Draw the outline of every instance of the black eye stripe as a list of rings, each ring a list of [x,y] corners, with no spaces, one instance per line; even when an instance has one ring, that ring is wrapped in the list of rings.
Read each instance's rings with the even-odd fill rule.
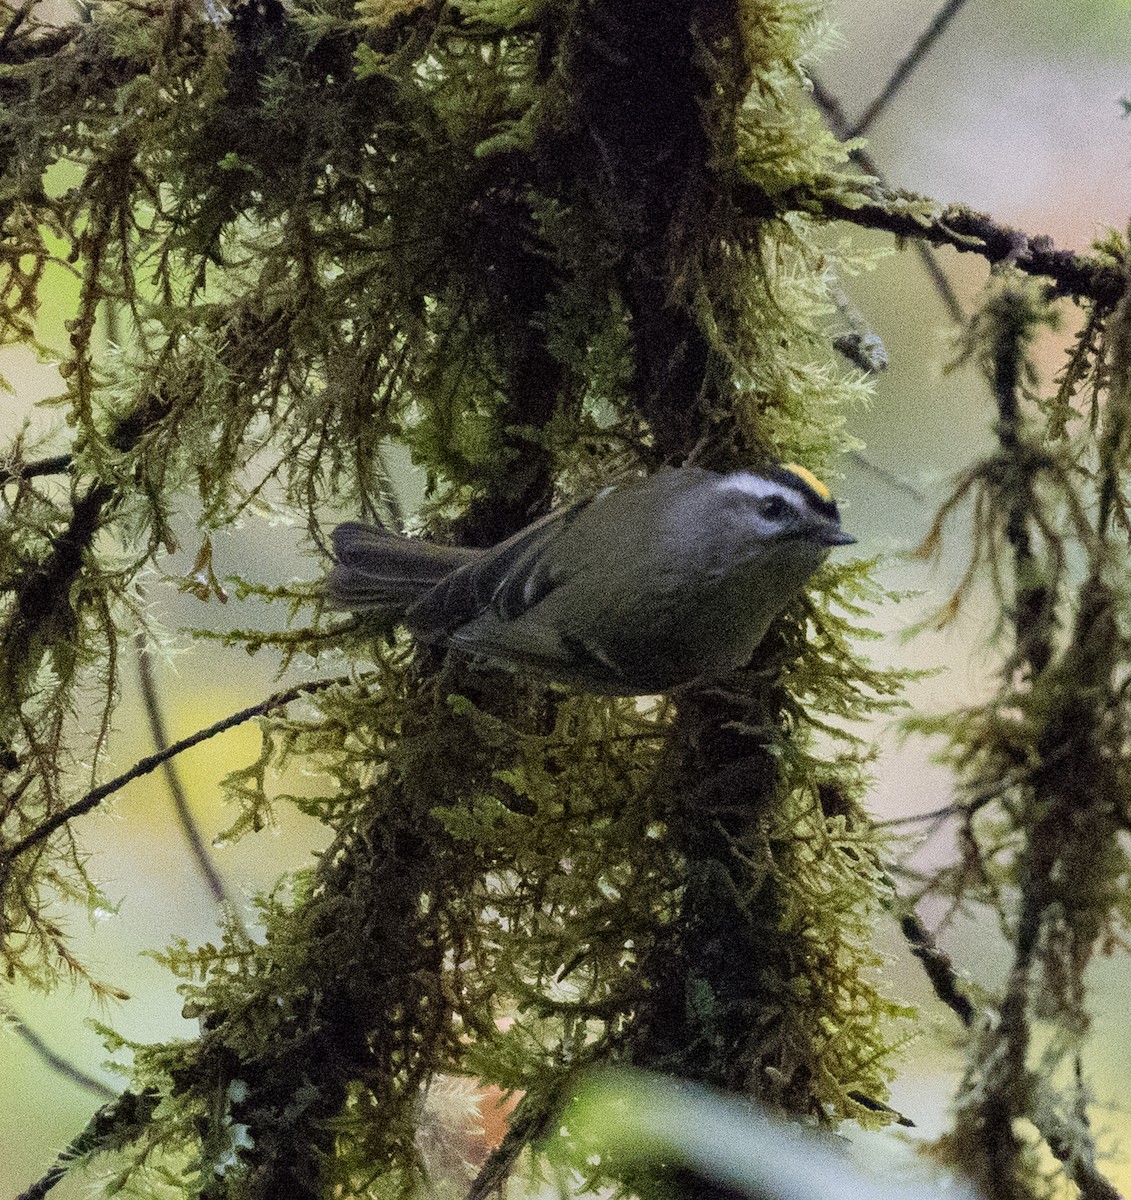
[[[765,466],[759,474],[802,498],[806,506],[828,518],[835,520],[839,519],[839,513],[836,502],[819,494],[794,473],[775,466]]]
[[[819,517],[835,523],[839,523],[839,512],[835,502],[820,494],[791,472],[779,469],[767,468],[755,474],[736,474],[724,479],[723,487],[735,490],[745,495],[767,519],[778,519],[785,515],[784,509],[773,513],[767,505],[771,503],[785,506],[801,519]]]

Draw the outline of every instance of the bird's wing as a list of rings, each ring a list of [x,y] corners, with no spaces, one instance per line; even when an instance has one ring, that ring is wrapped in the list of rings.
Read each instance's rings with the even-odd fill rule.
[[[555,560],[546,550],[593,500],[583,500],[556,510],[521,530],[513,536],[447,575],[408,611],[406,618],[408,625],[420,634],[434,636],[447,634],[472,620],[490,606],[502,620],[513,620],[538,602],[563,580],[560,570],[555,571]]]

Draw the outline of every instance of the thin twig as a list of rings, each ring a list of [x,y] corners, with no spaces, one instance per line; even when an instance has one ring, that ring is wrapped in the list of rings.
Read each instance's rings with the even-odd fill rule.
[[[861,136],[873,123],[894,97],[967,1],[965,0],[948,0],[920,36],[911,50],[897,66],[880,92],[851,128],[851,137]]]
[[[1010,789],[1031,784],[1033,779],[1032,769],[1019,768],[1004,773],[990,785],[968,794],[962,799],[936,808],[923,813],[882,819],[873,822],[874,828],[881,829],[938,821],[960,814],[968,818],[993,801],[1002,798]],[[1069,752],[1068,747],[1062,746],[1048,752],[1042,761],[1043,769],[1065,762]]]
[[[282,707],[303,696],[312,695],[352,681],[350,676],[339,676],[296,685],[275,694],[261,702],[241,710],[168,746],[166,750],[142,758],[124,773],[88,792],[81,798],[46,820],[33,831],[0,853],[0,864],[9,864],[28,850],[39,844],[72,819],[93,810],[104,800],[135,780],[151,773],[173,757],[221,733]]]
[[[953,322],[960,325],[965,323],[966,315],[945,271],[931,247],[915,239],[912,244],[929,275]],[[836,96],[825,88],[816,77],[811,77],[814,99],[836,136],[847,141],[854,137],[853,129]],[[856,148],[850,152],[851,159],[865,172],[876,179],[882,187],[888,186],[874,158],[864,148]]]
[[[176,765],[171,758],[161,764],[180,827],[200,873],[214,900],[227,907],[233,919],[238,920],[238,915],[193,813]],[[135,640],[137,652],[140,688],[154,744],[158,754],[167,751],[170,744],[144,631],[139,630]]]
[[[943,820],[948,817],[962,813],[968,813],[973,811],[973,806],[964,802],[957,803],[953,802],[923,813],[918,813],[883,819],[874,822],[875,828],[894,828]],[[983,804],[1000,793],[1000,789],[995,789],[994,794],[983,799]]]
[[[107,1100],[115,1098],[119,1094],[48,1046],[42,1037],[5,1004],[1,1009],[4,1021],[49,1068],[67,1080],[101,1098]]]
[[[925,492],[912,484],[903,477],[873,461],[870,457],[858,450],[848,451],[846,457],[884,482],[887,486],[893,490],[902,492],[920,503],[925,503],[927,497]]]

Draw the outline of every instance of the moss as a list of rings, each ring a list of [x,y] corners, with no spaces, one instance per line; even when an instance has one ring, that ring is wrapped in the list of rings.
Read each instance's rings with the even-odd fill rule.
[[[35,33],[0,79],[6,238],[36,265],[1,286],[3,336],[27,337],[52,229],[81,277],[64,367],[73,498],[21,478],[1,548],[11,640],[0,727],[23,772],[8,829],[26,841],[68,802],[58,763],[81,686],[114,698],[115,595],[172,541],[167,515],[186,490],[202,501],[202,538],[266,499],[317,524],[326,503],[386,513],[381,443],[403,441],[429,476],[424,522],[471,545],[495,542],[552,504],[618,474],[688,457],[722,468],[772,455],[826,464],[865,385],[833,364],[826,342],[828,250],[817,248],[810,220],[774,208],[781,195],[844,189],[843,154],[809,113],[800,63],[816,10],[795,4],[637,6],[593,3],[237,6],[230,13],[102,7],[55,38]],[[467,669],[353,623],[230,638],[318,655],[335,636],[372,670],[265,724],[262,758],[227,781],[243,811],[230,836],[248,835],[270,818],[272,770],[294,757],[317,764],[333,787],[295,802],[329,826],[333,841],[317,863],[261,903],[262,941],[229,927],[221,944],[165,954],[203,1031],[193,1042],[135,1047],[134,1095],[157,1099],[143,1121],[88,1151],[125,1149],[121,1180],[210,1198],[388,1194],[420,1181],[420,1093],[440,1073],[470,1074],[523,1094],[503,1159],[545,1131],[577,1065],[618,1058],[720,1084],[820,1121],[880,1120],[899,1006],[881,995],[870,927],[888,892],[878,844],[861,809],[868,752],[837,728],[889,707],[898,681],[854,656],[849,637],[871,593],[863,571],[832,571],[779,622],[747,677],[648,709]],[[10,967],[45,981],[67,952],[46,924],[44,894],[83,892],[81,853],[73,847],[4,860],[6,923]],[[77,162],[82,182],[49,204],[39,189],[45,163]],[[118,358],[101,355],[95,333],[103,310],[120,322]],[[102,548],[111,536],[130,549],[123,564]],[[196,573],[211,588],[205,548]],[[817,754],[831,731],[840,750]]]
[[[1051,1196],[1064,1181],[1041,1159],[1042,1141],[1085,1193],[1107,1195],[1086,1121],[1086,1085],[1081,1058],[1090,1025],[1085,979],[1090,960],[1123,936],[1125,916],[1119,899],[1128,871],[1123,666],[1128,647],[1122,582],[1126,552],[1112,528],[1126,523],[1115,480],[1126,468],[1126,369],[1120,349],[1126,301],[1108,316],[1107,341],[1096,340],[1094,319],[1086,320],[1053,396],[1042,396],[1027,352],[1036,330],[1052,318],[1041,294],[1006,274],[991,288],[966,350],[980,358],[998,401],[998,450],[963,477],[954,496],[975,493],[975,541],[971,567],[947,614],[956,611],[980,568],[987,566],[1012,644],[1002,667],[997,694],[985,704],[916,724],[946,740],[945,758],[956,766],[962,788],[963,862],[927,880],[922,891],[989,905],[1012,944],[1012,964],[1005,986],[988,1003],[1000,1016],[979,1030],[958,1102],[956,1129],[943,1145],[995,1196]]]

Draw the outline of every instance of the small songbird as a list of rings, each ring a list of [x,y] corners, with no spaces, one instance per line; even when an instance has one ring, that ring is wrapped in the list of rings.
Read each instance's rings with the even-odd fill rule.
[[[555,510],[491,549],[453,547],[397,536],[377,526],[343,523],[331,535],[336,562],[324,585],[329,606],[401,620],[420,640],[457,649],[483,661],[531,670],[542,676],[601,694],[653,694],[722,675],[748,664],[772,621],[802,588],[833,547],[852,543],[827,488],[805,469],[791,464],[723,474],[688,465],[603,489],[592,498]]]

